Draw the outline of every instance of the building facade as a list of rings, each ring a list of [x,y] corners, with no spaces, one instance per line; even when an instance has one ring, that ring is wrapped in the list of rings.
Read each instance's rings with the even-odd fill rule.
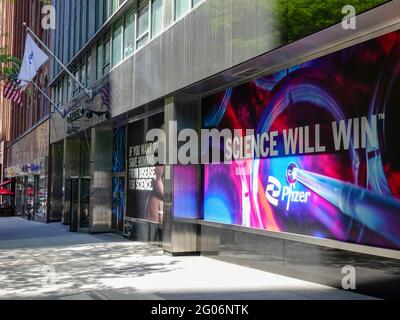
[[[392,106],[396,101],[395,86],[398,82],[398,65],[395,58],[399,41],[400,9],[398,1],[274,1],[209,0],[203,1],[179,0],[107,1],[53,1],[57,15],[57,25],[51,36],[52,49],[75,76],[91,93],[85,92],[53,60],[50,83],[52,95],[65,114],[52,112],[50,123],[50,172],[49,191],[50,215],[60,215],[71,231],[90,232],[116,232],[132,239],[157,243],[170,254],[202,254],[341,288],[342,267],[352,263],[358,266],[358,290],[369,294],[376,289],[376,282],[389,276],[391,284],[379,293],[383,296],[391,293],[399,282],[398,272],[393,269],[399,258],[399,219],[395,216],[399,206],[399,153],[393,148],[396,132],[388,129],[397,113]],[[152,128],[164,132],[166,141],[182,146],[186,140],[176,137],[178,131],[189,128],[200,134],[204,129],[254,130],[261,152],[244,157],[240,147],[246,139],[243,133],[231,145],[231,152],[243,160],[228,164],[190,164],[171,161],[156,165],[148,155],[154,150],[145,137]],[[357,12],[355,29],[343,18],[342,8],[350,3]],[[167,147],[166,156],[170,160],[175,158]],[[354,132],[354,141],[342,136]],[[378,270],[374,267],[383,261],[386,266]]]
[[[7,149],[6,147],[9,142],[11,138],[11,104],[6,98],[5,100],[2,93],[0,97],[0,159],[0,167],[1,171],[0,176],[0,181],[5,183],[3,173],[4,173],[4,169],[7,165],[7,157],[6,153]],[[14,3],[11,1],[4,1],[6,0],[0,2],[0,12],[1,16],[0,31],[0,48],[6,52],[10,55],[12,55],[13,44],[12,40],[13,29],[14,23],[13,25]],[[6,82],[4,79],[1,82],[2,92]]]
[[[47,222],[59,219],[48,215],[48,184],[49,174],[48,170],[49,152],[49,120],[50,104],[31,84],[23,96],[22,105],[11,104],[10,120],[10,140],[6,148],[7,152],[7,164],[3,171],[6,179],[15,181],[15,208],[17,214],[30,219],[42,222]],[[24,21],[40,37],[45,44],[50,45],[50,32],[42,28],[42,8],[45,2],[41,1],[22,0],[14,2],[14,11],[11,17],[13,24],[12,39],[13,55],[22,61],[25,48],[26,31],[23,25]],[[33,81],[46,92],[49,84],[48,76],[49,62],[41,68],[41,69]]]

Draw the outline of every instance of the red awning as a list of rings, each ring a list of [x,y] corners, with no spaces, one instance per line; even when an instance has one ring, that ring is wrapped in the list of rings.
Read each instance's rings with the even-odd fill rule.
[[[12,182],[12,178],[11,180],[3,181],[5,182],[0,183],[0,187],[2,187],[6,185],[11,183]]]
[[[34,189],[32,187],[28,187],[30,188],[25,189],[25,194],[31,196],[35,195],[34,194]]]
[[[9,190],[5,188],[0,188],[0,195],[14,195],[14,193]]]

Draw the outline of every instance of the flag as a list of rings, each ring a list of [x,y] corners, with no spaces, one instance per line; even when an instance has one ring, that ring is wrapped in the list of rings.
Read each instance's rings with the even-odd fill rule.
[[[22,95],[23,89],[20,85],[20,81],[12,81],[12,80],[7,82],[4,88],[3,96],[7,99],[12,101],[18,104],[21,104],[22,100]]]
[[[38,47],[29,34],[27,34],[25,46],[25,50],[20,72],[18,78],[21,82],[20,86],[25,89],[29,83],[36,75],[41,66],[48,60],[48,56]]]

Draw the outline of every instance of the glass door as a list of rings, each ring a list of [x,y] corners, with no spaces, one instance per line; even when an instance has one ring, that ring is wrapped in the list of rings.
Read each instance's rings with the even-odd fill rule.
[[[70,209],[70,232],[87,232],[89,228],[89,219],[90,197],[90,178],[86,177],[72,177],[71,180],[71,186]]]
[[[80,181],[80,194],[79,215],[79,227],[80,231],[85,229],[89,230],[89,219],[90,197],[90,178],[81,178]]]
[[[71,178],[70,191],[71,195],[70,196],[70,232],[78,232],[78,222],[79,202],[79,178]]]
[[[113,176],[113,183],[112,206],[112,230],[123,233],[124,220],[125,206],[125,177],[121,176]]]

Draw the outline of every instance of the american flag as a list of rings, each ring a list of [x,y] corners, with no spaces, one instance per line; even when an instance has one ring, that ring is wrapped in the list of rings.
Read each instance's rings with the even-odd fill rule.
[[[23,88],[20,87],[20,81],[16,81],[10,80],[5,85],[3,94],[4,98],[8,99],[18,104],[21,104],[22,100],[22,96]]]
[[[111,104],[110,93],[109,84],[106,84],[108,85],[103,86],[100,91],[103,104],[104,105],[107,107],[108,111],[111,111]]]

